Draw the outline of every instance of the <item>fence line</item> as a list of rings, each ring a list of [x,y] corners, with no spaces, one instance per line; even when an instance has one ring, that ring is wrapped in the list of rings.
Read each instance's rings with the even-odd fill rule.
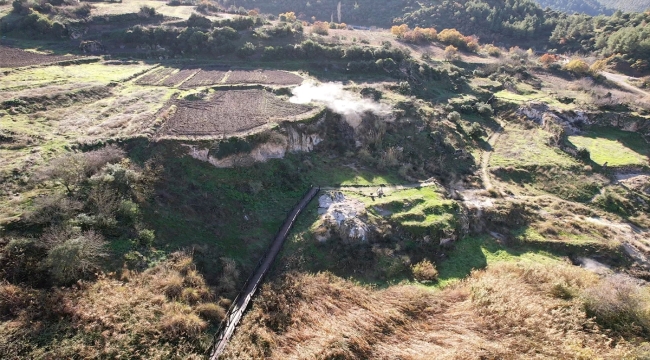
[[[210,360],[217,360],[223,352],[235,329],[264,277],[272,265],[284,242],[289,232],[298,216],[315,196],[320,191],[320,187],[311,187],[305,194],[299,203],[297,203],[280,228],[277,235],[270,247],[265,254],[259,261],[257,266],[233,302],[227,313],[225,320],[221,324],[216,334],[214,345],[210,356]]]

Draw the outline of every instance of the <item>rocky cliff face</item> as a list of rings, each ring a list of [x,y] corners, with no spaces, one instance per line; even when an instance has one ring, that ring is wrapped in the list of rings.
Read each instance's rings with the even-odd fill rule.
[[[625,131],[638,132],[645,136],[650,136],[650,118],[640,116],[629,113],[594,111],[583,111],[581,110],[569,111],[553,108],[544,103],[538,102],[532,102],[522,106],[516,111],[517,115],[523,116],[545,128],[553,124],[561,125],[567,134],[572,134],[580,131],[583,126],[604,126],[617,128]]]
[[[236,154],[221,158],[210,155],[210,149],[202,148],[198,145],[188,144],[184,145],[189,148],[188,154],[196,159],[207,162],[219,168],[226,168],[241,165],[248,165],[254,162],[264,162],[270,159],[277,159],[284,158],[287,153],[296,152],[308,152],[313,151],[316,146],[323,141],[323,136],[320,131],[316,130],[309,131],[303,124],[289,124],[278,130],[273,130],[269,137],[269,140],[255,146],[250,152]]]

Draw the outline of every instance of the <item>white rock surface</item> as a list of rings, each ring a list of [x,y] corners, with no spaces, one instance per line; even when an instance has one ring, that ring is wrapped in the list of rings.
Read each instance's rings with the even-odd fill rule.
[[[322,217],[324,225],[336,230],[345,242],[363,242],[368,241],[368,226],[362,219],[365,215],[365,206],[361,201],[350,198],[346,198],[344,194],[340,192],[331,192],[323,195],[319,197],[319,213]]]

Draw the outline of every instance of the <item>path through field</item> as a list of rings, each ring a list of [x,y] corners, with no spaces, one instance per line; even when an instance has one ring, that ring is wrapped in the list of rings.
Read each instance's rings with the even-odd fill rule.
[[[626,82],[630,77],[628,76],[606,72],[602,71],[601,74],[607,78],[607,79],[628,90],[644,96],[650,97],[650,92],[645,91],[638,88]]]
[[[504,128],[501,122],[497,120],[499,127],[495,132],[490,135],[487,141],[488,145],[489,145],[488,149],[484,150],[481,155],[481,178],[485,189],[488,190],[493,188],[493,186],[490,175],[488,170],[490,158],[492,153],[499,138],[502,133]]]

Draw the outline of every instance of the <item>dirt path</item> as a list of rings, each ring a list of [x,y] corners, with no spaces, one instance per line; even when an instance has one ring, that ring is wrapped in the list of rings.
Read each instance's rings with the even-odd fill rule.
[[[481,178],[485,189],[489,190],[493,188],[493,186],[490,175],[488,170],[490,158],[495,146],[499,139],[504,129],[504,128],[501,122],[497,120],[497,123],[499,123],[499,128],[495,132],[490,135],[487,141],[489,149],[483,151],[481,155]]]
[[[381,187],[382,191],[397,191],[425,187],[430,187],[434,186],[443,187],[437,181],[430,179],[425,181],[416,183],[405,184],[395,185],[347,185],[335,187],[321,187],[321,190],[326,191],[345,191],[356,192],[365,195],[369,195],[377,192]]]
[[[650,97],[650,93],[640,89],[626,82],[630,77],[628,76],[606,72],[602,71],[601,74],[611,81],[615,83],[625,89],[638,94]]]

